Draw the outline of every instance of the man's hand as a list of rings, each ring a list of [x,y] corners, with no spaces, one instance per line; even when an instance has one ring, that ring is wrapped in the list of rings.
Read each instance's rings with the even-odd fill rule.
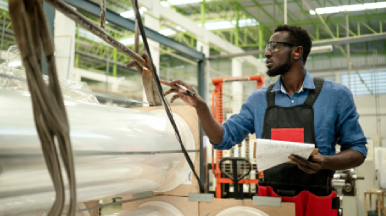
[[[169,90],[164,93],[164,97],[165,96],[172,93],[178,93],[173,95],[169,103],[173,103],[175,99],[179,98],[187,104],[191,106],[196,108],[199,104],[205,104],[205,102],[197,93],[193,88],[182,81],[180,80],[176,80],[168,82],[161,80],[160,81],[161,83],[170,87],[171,87]],[[182,89],[177,86],[176,87],[176,83],[180,83],[179,84],[184,86],[188,89],[196,93],[192,97],[189,93]]]
[[[322,155],[319,153],[318,153],[313,156],[311,156],[309,160],[305,160],[305,159],[299,156],[295,155],[290,155],[288,158],[297,164],[299,168],[300,169],[309,174],[314,174],[318,172],[319,170],[323,169],[324,163],[325,161],[323,155]]]

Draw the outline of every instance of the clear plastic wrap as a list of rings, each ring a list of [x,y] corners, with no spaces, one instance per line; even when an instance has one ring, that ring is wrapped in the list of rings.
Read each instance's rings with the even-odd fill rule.
[[[132,209],[113,214],[105,215],[103,216],[184,216],[179,210],[172,205],[168,203],[159,201],[152,201],[144,203],[137,208],[136,209]]]
[[[23,90],[28,91],[28,88],[26,80],[26,72],[18,65],[21,65],[20,52],[17,46],[11,46],[7,52],[6,63],[0,65],[0,73],[8,76],[13,78],[4,77],[0,77],[0,89],[15,90]],[[66,100],[73,100],[91,103],[99,103],[95,95],[90,92],[92,92],[89,86],[84,82],[79,82],[66,79],[59,79],[60,85],[62,90],[63,98]],[[48,84],[49,82],[48,76],[44,75],[43,76],[44,81]],[[16,77],[18,79],[12,79]]]
[[[148,191],[169,191],[184,182],[190,171],[189,167],[182,153],[170,153],[169,151],[181,151],[181,147],[176,139],[175,134],[165,113],[161,110],[150,112],[80,102],[72,100],[65,100],[66,109],[69,117],[75,164],[78,202],[101,199],[110,196],[118,196]],[[50,207],[53,202],[54,196],[53,187],[41,151],[40,142],[37,136],[32,113],[32,108],[29,93],[25,91],[17,91],[0,89],[0,205],[0,215],[17,215],[28,212],[38,212]],[[194,138],[187,124],[179,116],[175,115],[176,122],[187,150],[193,150],[195,146]],[[189,153],[193,160],[195,153]],[[155,152],[166,152],[159,154]]]
[[[250,207],[241,206],[237,206],[235,207],[229,208],[223,211],[216,215],[217,216],[233,216],[237,215],[250,216],[269,216],[268,214],[258,209],[257,209]]]

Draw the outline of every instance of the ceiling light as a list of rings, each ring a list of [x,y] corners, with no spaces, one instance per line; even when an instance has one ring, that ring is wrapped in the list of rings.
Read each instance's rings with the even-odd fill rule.
[[[333,50],[333,49],[332,45],[328,45],[324,46],[320,46],[312,47],[310,53],[311,54],[323,53],[332,52]]]
[[[379,2],[375,3],[366,3],[362,4],[346,5],[337,6],[331,7],[317,8],[314,10],[310,10],[310,14],[313,15],[318,14],[322,14],[337,13],[347,11],[358,11],[369,10],[373,9],[386,8],[386,2]]]

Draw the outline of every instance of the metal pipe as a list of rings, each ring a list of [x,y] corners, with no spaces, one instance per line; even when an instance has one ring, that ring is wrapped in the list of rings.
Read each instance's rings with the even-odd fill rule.
[[[66,16],[71,19],[84,28],[97,36],[118,50],[131,58],[142,66],[147,67],[147,66],[143,58],[128,48],[113,37],[107,33],[101,28],[96,25],[90,20],[72,8],[67,4],[59,0],[43,0],[46,2],[57,10],[61,12]]]
[[[109,48],[106,53],[106,67],[105,71],[106,75],[106,94],[108,94],[108,85],[109,69]]]
[[[101,28],[105,30],[106,28],[106,0],[100,0],[100,20]]]
[[[287,0],[284,0],[284,24],[287,24]]]

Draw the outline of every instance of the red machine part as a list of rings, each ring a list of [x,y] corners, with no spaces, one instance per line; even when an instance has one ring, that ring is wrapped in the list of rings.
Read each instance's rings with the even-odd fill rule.
[[[215,119],[221,124],[223,124],[223,102],[222,98],[223,84],[224,82],[247,81],[257,81],[257,89],[264,87],[265,80],[263,75],[250,75],[252,76],[231,77],[213,78],[212,81],[216,89],[212,93],[212,114]],[[223,155],[221,150],[216,150],[216,162],[214,165],[214,155],[212,155],[212,171],[216,178],[216,192],[215,194],[216,198],[222,198],[221,193],[221,183],[227,183],[229,184],[234,182],[229,178],[222,178],[220,169],[219,164],[221,160]],[[237,183],[242,184],[257,184],[258,180],[242,179]]]

